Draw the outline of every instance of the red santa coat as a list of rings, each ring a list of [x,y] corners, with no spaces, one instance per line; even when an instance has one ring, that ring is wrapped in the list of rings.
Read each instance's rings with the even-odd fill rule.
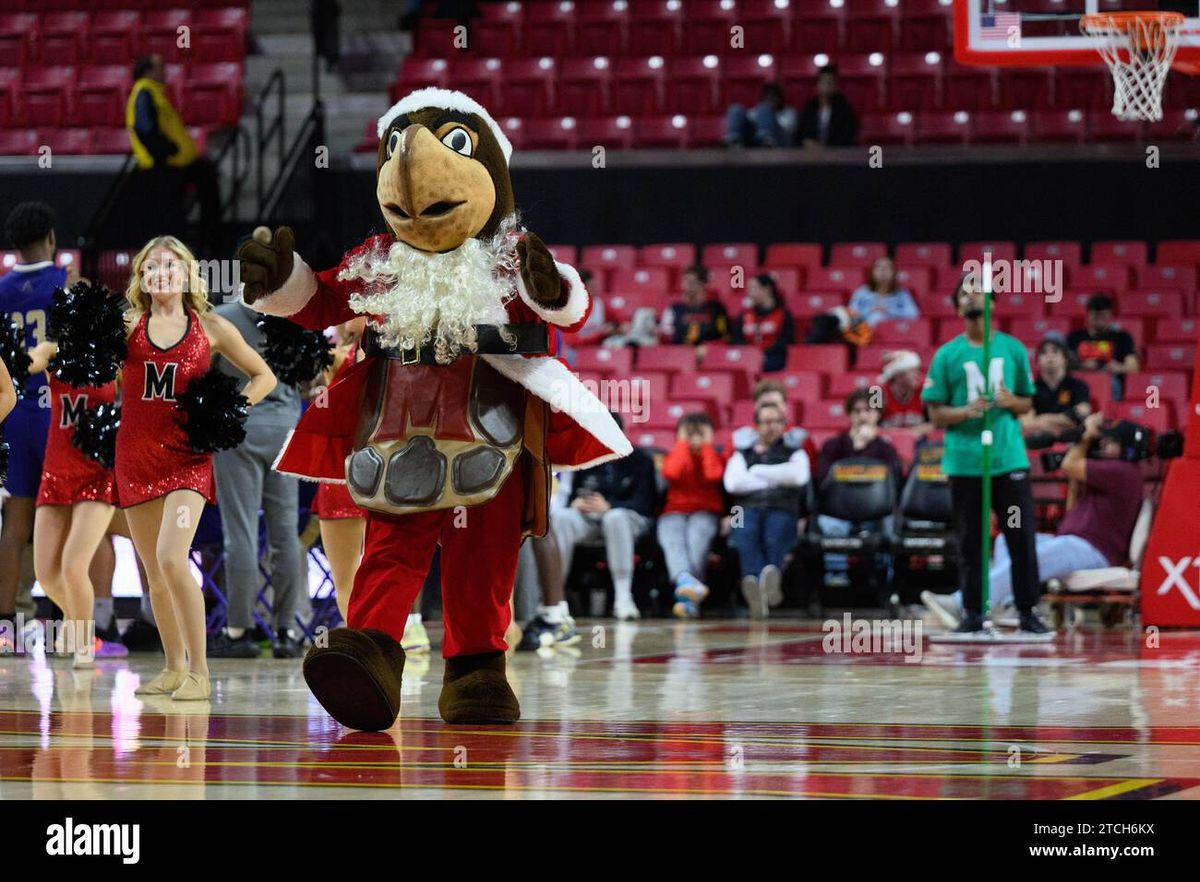
[[[480,355],[502,374],[551,404],[546,449],[553,470],[581,469],[627,455],[633,447],[602,404],[579,381],[556,355],[556,335],[549,333],[549,355]],[[326,391],[326,399],[310,406],[292,432],[274,465],[278,471],[313,480],[345,482],[345,458],[351,454],[359,418],[363,385],[372,359],[368,357],[351,367]],[[297,253],[292,274],[281,289],[253,303],[254,310],[285,317],[304,328],[319,330],[359,316],[349,305],[350,297],[361,289],[362,281],[339,281],[338,276],[354,257],[368,250],[391,247],[393,237],[385,234],[372,237],[346,255],[338,267],[314,274]],[[591,307],[590,296],[573,267],[556,261],[566,296],[565,306],[548,310],[529,297],[520,278],[513,279],[516,296],[505,305],[510,323],[543,322],[561,327],[567,333],[583,326]]]

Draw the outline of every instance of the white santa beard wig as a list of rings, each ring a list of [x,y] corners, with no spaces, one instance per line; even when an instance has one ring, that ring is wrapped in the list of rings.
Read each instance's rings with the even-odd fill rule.
[[[515,212],[504,218],[495,234],[487,239],[469,239],[456,249],[443,253],[424,252],[400,241],[352,259],[338,277],[341,281],[362,280],[364,287],[350,298],[349,305],[358,313],[382,317],[382,323],[372,321],[383,345],[409,349],[433,342],[438,363],[449,363],[463,350],[476,351],[476,325],[504,326],[508,320],[505,304],[515,296],[514,280],[520,268],[516,250],[517,216]],[[513,343],[512,335],[502,331],[501,338]]]

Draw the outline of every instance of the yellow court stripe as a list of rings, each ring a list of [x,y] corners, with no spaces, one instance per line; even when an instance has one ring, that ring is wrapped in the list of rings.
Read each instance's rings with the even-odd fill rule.
[[[1104,787],[1071,796],[1064,798],[1070,800],[1095,800],[1106,799],[1148,786],[1162,782],[1163,778],[1144,778],[1142,779],[1131,779]]]

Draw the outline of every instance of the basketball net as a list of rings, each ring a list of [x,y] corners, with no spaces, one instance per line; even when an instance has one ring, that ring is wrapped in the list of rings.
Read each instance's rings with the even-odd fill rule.
[[[1156,122],[1162,119],[1161,99],[1166,77],[1174,59],[1184,18],[1180,13],[1145,12],[1117,12],[1086,15],[1081,18],[1080,27],[1085,34],[1098,38],[1098,50],[1112,73],[1114,81],[1113,114],[1120,119]]]

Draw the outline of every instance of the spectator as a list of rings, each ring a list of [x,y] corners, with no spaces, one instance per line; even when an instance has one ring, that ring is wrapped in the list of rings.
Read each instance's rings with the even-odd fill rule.
[[[139,169],[164,171],[178,177],[181,184],[194,187],[201,212],[201,236],[209,252],[214,254],[219,247],[221,205],[216,167],[207,157],[201,156],[182,119],[171,103],[165,87],[165,66],[161,54],[138,57],[133,69],[134,82],[126,107],[126,126],[129,132],[132,151]]]
[[[797,114],[794,108],[786,105],[781,85],[775,83],[766,83],[761,87],[759,103],[749,111],[743,104],[735,103],[729,107],[726,116],[724,144],[734,147],[785,147],[794,146],[796,142]]]
[[[887,355],[877,382],[882,383],[883,404],[880,426],[886,428],[912,428],[919,435],[925,435],[932,431],[920,393],[922,379],[920,355],[910,350],[898,350]]]
[[[663,550],[668,573],[674,585],[675,603],[672,611],[678,618],[696,618],[709,590],[703,581],[708,550],[719,528],[719,520],[724,510],[722,491],[724,463],[714,446],[714,428],[707,414],[700,413],[684,416],[677,425],[677,442],[662,460],[661,471],[667,485],[666,503],[657,523],[657,538]]]
[[[246,437],[239,446],[214,453],[214,478],[223,527],[228,614],[227,627],[209,642],[208,655],[214,658],[260,658],[261,650],[254,638],[256,600],[259,588],[259,514],[262,510],[270,554],[274,638],[272,650],[275,659],[298,658],[304,652],[297,638],[295,615],[300,603],[304,580],[298,536],[299,479],[271,468],[301,414],[300,394],[294,386],[279,383],[250,411],[245,424]],[[262,354],[268,339],[256,322],[259,314],[240,300],[216,306],[215,312],[231,322],[250,346]],[[219,355],[213,365],[225,374],[240,379],[243,373]]]
[[[1126,331],[1113,327],[1113,299],[1104,295],[1096,295],[1088,299],[1086,310],[1086,328],[1073,330],[1067,337],[1067,346],[1082,370],[1105,370],[1113,375],[1112,386],[1114,399],[1123,398],[1123,375],[1139,371],[1139,361],[1131,335]]]
[[[641,617],[632,595],[632,586],[635,542],[649,528],[656,501],[656,478],[653,460],[644,451],[635,448],[629,456],[574,473],[568,508],[550,511],[550,529],[560,557],[560,571],[557,575],[558,587],[562,587],[569,575],[575,547],[582,542],[602,540],[606,550],[607,564],[614,588],[614,616],[621,621]],[[545,592],[547,597],[562,598],[560,591]],[[613,418],[622,426],[620,416],[614,413]]]
[[[696,265],[685,270],[682,277],[683,299],[669,306],[663,315],[663,336],[675,344],[697,345],[706,342],[728,342],[730,337],[729,321],[725,308],[718,300],[710,299],[706,284],[708,280],[708,272],[704,267]]]
[[[786,387],[778,380],[761,380],[754,387],[752,399],[756,411],[762,404],[772,404],[782,408],[785,414],[789,412],[786,399]],[[816,459],[817,449],[809,433],[801,427],[791,427],[784,433],[784,439],[790,446],[803,449],[809,457],[810,462]],[[756,426],[743,426],[734,430],[732,437],[732,448],[741,449],[753,445],[759,436]]]
[[[1034,383],[1033,412],[1022,416],[1021,421],[1025,436],[1043,432],[1057,439],[1063,432],[1077,427],[1091,411],[1090,392],[1087,384],[1070,375],[1067,349],[1063,338],[1057,334],[1049,334],[1040,342],[1037,352],[1038,375]]]
[[[593,296],[590,301],[591,308],[582,327],[566,337],[573,346],[588,346],[600,344],[606,339],[619,331],[618,324],[608,316],[604,299]],[[580,271],[580,280],[589,291],[592,274],[589,270],[584,269]]]
[[[855,114],[848,101],[838,90],[836,65],[827,65],[819,70],[816,85],[816,96],[806,104],[800,114],[798,128],[798,139],[803,146],[852,146],[856,140],[858,124]]]
[[[785,555],[795,546],[803,489],[810,477],[810,460],[804,450],[788,443],[785,436],[787,421],[785,409],[777,404],[760,404],[756,410],[757,439],[749,446],[736,450],[727,463],[723,481],[725,489],[734,497],[735,506],[730,541],[739,554],[742,577],[741,587],[752,617],[767,618],[771,607],[782,602],[782,568]]]
[[[888,257],[882,256],[873,263],[867,283],[856,289],[850,297],[849,310],[873,329],[882,321],[919,318],[919,311],[911,294],[907,289],[899,286],[894,262]]]
[[[752,305],[740,315],[732,336],[735,343],[754,345],[762,349],[764,353],[762,372],[775,372],[785,368],[787,357],[787,347],[795,341],[794,321],[790,313],[784,305],[775,280],[771,275],[764,273],[751,278],[747,291]]]
[[[902,471],[901,457],[891,443],[877,434],[882,408],[873,402],[874,391],[862,387],[852,392],[847,399],[845,405],[850,424],[847,431],[826,441],[821,449],[817,462],[815,486],[820,489],[833,463],[852,457],[876,459],[892,467],[898,481]],[[882,522],[869,522],[855,523],[820,513],[817,517],[820,535],[831,537],[848,537],[853,529],[862,532],[891,532],[892,518],[888,517]],[[842,554],[826,554],[825,559],[825,583],[829,586],[847,585],[847,557]]]
[[[1074,571],[1126,565],[1132,533],[1143,501],[1143,481],[1140,467],[1124,458],[1125,451],[1136,443],[1145,429],[1126,421],[1103,427],[1103,416],[1097,412],[1085,418],[1083,434],[1063,459],[1062,468],[1070,479],[1082,485],[1079,495],[1060,523],[1057,535],[1036,533],[1036,554],[1040,578],[1047,580],[1064,576]],[[989,573],[991,595],[996,606],[1011,606],[1013,601],[1012,564],[1005,539],[1000,537]],[[963,615],[961,592],[951,595],[937,595],[922,591],[921,600],[949,627],[956,627]]]

